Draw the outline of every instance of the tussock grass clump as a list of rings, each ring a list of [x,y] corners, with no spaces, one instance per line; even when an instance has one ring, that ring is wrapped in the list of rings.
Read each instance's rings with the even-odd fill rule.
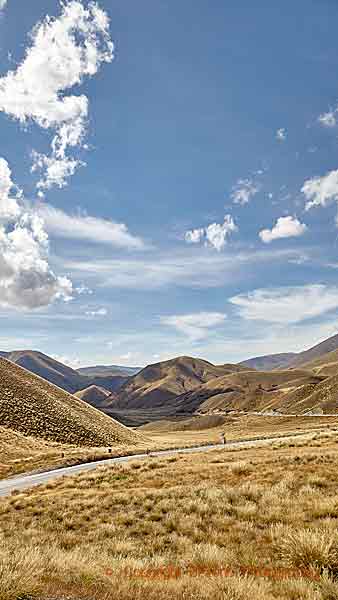
[[[276,548],[285,564],[291,567],[319,570],[322,573],[325,569],[329,574],[337,575],[338,571],[338,534],[325,530],[312,530],[306,529],[296,530],[277,527],[273,533],[273,537]]]

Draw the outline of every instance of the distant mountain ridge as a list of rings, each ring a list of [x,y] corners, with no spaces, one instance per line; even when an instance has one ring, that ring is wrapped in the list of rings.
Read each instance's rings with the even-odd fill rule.
[[[77,368],[77,372],[83,375],[90,377],[102,377],[110,375],[117,376],[132,376],[136,374],[143,369],[140,367],[130,367],[114,365],[98,365],[94,366]]]
[[[38,351],[26,350],[8,352],[0,352],[0,356],[16,364],[41,377],[68,392],[73,393],[86,388],[93,384],[107,389],[112,392],[119,388],[126,380],[128,376],[109,374],[89,377],[80,373],[76,370]]]
[[[275,369],[299,367],[319,358],[332,351],[338,350],[338,333],[317,344],[306,350],[299,353],[289,353],[273,354],[254,357],[240,362],[240,365],[255,369],[261,371],[269,371]]]
[[[267,355],[256,357],[240,362],[239,364],[246,367],[255,369],[259,371],[269,371],[275,369],[279,369],[285,367],[289,365],[291,361],[297,357],[297,353],[282,353],[278,354]]]

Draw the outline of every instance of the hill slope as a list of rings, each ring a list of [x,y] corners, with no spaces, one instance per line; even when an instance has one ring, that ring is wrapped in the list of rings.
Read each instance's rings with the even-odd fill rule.
[[[206,361],[189,357],[181,357],[171,360],[149,365],[136,375],[128,380],[116,393],[116,399],[112,401],[111,407],[119,409],[140,409],[161,407],[171,403],[175,398],[183,393],[194,389],[210,380],[235,371],[244,371],[246,368],[236,365],[228,365],[216,366]]]
[[[280,354],[275,354],[256,357],[243,361],[239,364],[250,369],[255,369],[259,371],[267,371],[282,368],[288,366],[292,360],[296,358],[298,354],[292,353],[282,353]]]
[[[54,441],[82,446],[107,446],[126,443],[131,444],[142,441],[137,434],[87,404],[19,366],[12,363],[0,357],[0,425],[10,428],[23,434]]]
[[[281,399],[284,395],[297,389],[301,386],[312,386],[311,390],[324,379],[302,370],[287,370],[285,371],[259,372],[251,372],[237,373],[209,381],[195,390],[187,393],[176,399],[176,414],[191,414],[195,412],[209,413],[213,411],[246,411],[250,412],[272,410],[281,410]]]
[[[302,367],[315,360],[333,351],[338,350],[338,334],[337,334],[317,344],[309,349],[299,353],[290,353],[274,354],[256,357],[240,362],[239,364],[250,369],[253,368],[260,371],[267,371],[275,369],[280,369]]]
[[[127,376],[108,374],[88,377],[52,358],[38,351],[26,350],[21,351],[5,352],[0,352],[0,356],[9,360],[14,363],[43,378],[70,393],[89,387],[91,385],[97,385],[102,386],[112,391],[116,390],[127,380]]]
[[[297,354],[296,358],[289,363],[289,367],[294,367],[303,365],[317,359],[326,354],[333,351],[338,349],[338,334],[337,334],[316,345],[307,350]]]
[[[110,404],[111,400],[107,400],[109,396],[114,399],[115,395],[111,395],[111,392],[99,386],[93,385],[85,389],[77,392],[73,395],[89,404],[98,408],[104,408]]]

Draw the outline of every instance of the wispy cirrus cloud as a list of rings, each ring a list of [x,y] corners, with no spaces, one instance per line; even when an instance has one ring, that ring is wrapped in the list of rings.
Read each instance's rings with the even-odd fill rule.
[[[85,315],[91,317],[103,317],[108,315],[108,311],[106,308],[102,307],[102,308],[87,310],[85,311]]]
[[[276,224],[270,229],[265,229],[259,232],[259,236],[264,243],[269,243],[275,240],[280,239],[294,237],[298,237],[304,234],[307,230],[307,226],[299,221],[296,217],[288,216],[278,218]]]
[[[337,124],[337,115],[338,111],[336,108],[335,110],[331,110],[325,113],[321,114],[318,118],[319,123],[325,127],[330,128],[334,128]]]
[[[116,289],[151,290],[165,289],[169,287],[196,288],[216,288],[224,285],[230,278],[232,282],[246,276],[248,265],[257,268],[261,266],[278,264],[290,260],[295,260],[302,256],[301,252],[293,249],[237,251],[224,254],[216,254],[207,248],[191,249],[187,248],[183,251],[170,252],[158,251],[155,257],[149,253],[135,257],[102,258],[93,256],[81,259],[60,258],[54,257],[55,263],[78,279],[85,280],[91,287]]]
[[[61,210],[43,203],[37,209],[39,215],[43,218],[47,230],[52,236],[69,239],[89,241],[96,244],[105,244],[113,247],[131,250],[142,250],[146,249],[146,245],[142,239],[131,234],[125,224],[121,223],[116,223],[110,220],[104,219],[83,214],[70,215]]]
[[[319,285],[315,284],[302,286],[266,289],[258,289],[248,293],[235,296],[228,301],[238,308],[240,316],[244,319],[249,321],[254,320],[276,323],[297,323],[320,316],[328,312],[338,308],[338,287],[334,286]]]
[[[227,317],[225,313],[211,312],[199,312],[197,313],[178,315],[164,316],[160,318],[162,324],[172,327],[192,340],[199,340],[209,336],[209,330],[223,324]]]
[[[84,95],[66,95],[67,91],[82,83],[85,77],[91,77],[97,73],[102,63],[110,63],[113,58],[113,46],[109,32],[109,20],[106,13],[94,2],[89,3],[86,9],[79,0],[72,0],[61,4],[62,12],[58,18],[47,17],[36,26],[31,35],[31,43],[21,64],[14,71],[10,71],[0,79],[0,110],[22,123],[27,124],[34,122],[45,130],[51,130],[55,132],[51,145],[52,151],[50,157],[33,151],[33,171],[42,169],[43,174],[37,185],[41,192],[55,185],[62,187],[66,184],[66,179],[75,172],[81,161],[67,155],[67,150],[71,148],[83,147],[87,127],[88,111],[88,98]]]

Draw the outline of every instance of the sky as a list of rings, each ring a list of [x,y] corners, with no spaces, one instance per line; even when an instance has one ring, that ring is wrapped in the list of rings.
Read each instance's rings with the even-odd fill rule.
[[[146,0],[141,3],[130,0],[70,1],[46,0],[0,0],[0,350],[37,349],[76,367],[97,364],[140,366],[181,355],[202,357],[216,363],[236,362],[255,355],[302,350],[338,332],[337,236],[338,168],[338,4],[332,0],[308,0],[254,3],[247,0]]]

